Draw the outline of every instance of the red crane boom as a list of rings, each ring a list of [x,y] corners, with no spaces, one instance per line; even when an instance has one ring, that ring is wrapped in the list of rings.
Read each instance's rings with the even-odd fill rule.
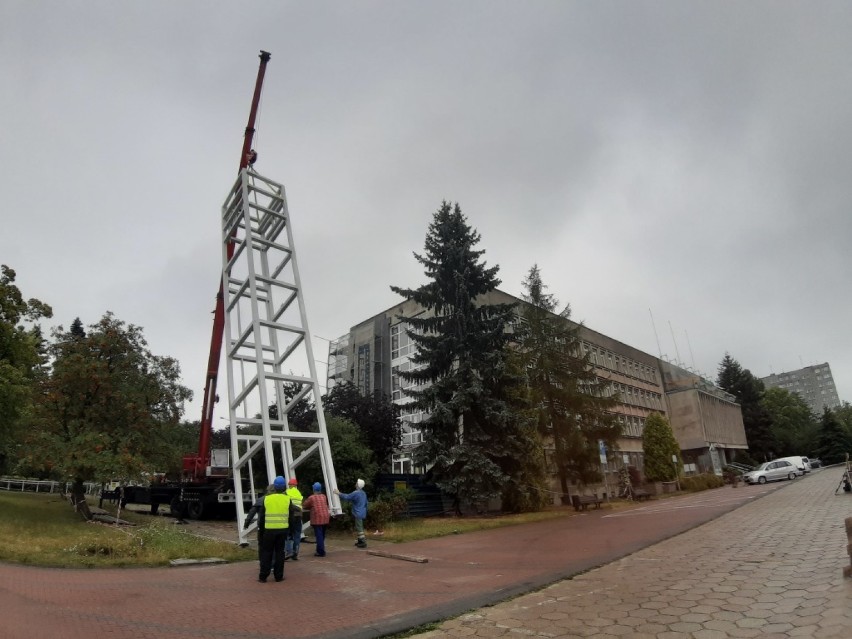
[[[212,431],[214,405],[218,399],[216,391],[223,340],[224,324],[224,298],[223,283],[220,277],[219,287],[216,302],[202,409],[202,414],[197,454],[186,455],[183,459],[183,468],[184,476],[195,481],[203,481],[206,476],[206,469],[210,462],[210,446]],[[266,66],[271,57],[268,52],[260,51],[260,62],[248,122],[246,128],[239,166],[240,171],[254,163],[256,155],[252,147],[252,143],[255,131],[255,123]],[[229,260],[233,256],[234,244],[230,241],[227,246],[227,256]]]

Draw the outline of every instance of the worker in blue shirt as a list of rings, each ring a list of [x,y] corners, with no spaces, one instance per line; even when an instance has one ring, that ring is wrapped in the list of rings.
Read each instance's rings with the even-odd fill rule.
[[[357,479],[356,484],[356,490],[347,494],[341,493],[337,488],[333,491],[342,499],[352,503],[352,514],[357,535],[357,541],[355,545],[360,548],[366,548],[367,546],[364,529],[364,521],[367,515],[367,504],[368,502],[366,494],[363,490],[365,483],[363,479]]]

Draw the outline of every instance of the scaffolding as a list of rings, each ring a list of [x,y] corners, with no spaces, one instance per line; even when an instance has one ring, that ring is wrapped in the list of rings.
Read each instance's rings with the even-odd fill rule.
[[[232,469],[236,496],[239,543],[245,543],[250,529],[243,530],[245,492],[250,494],[249,504],[280,474],[276,469],[276,455],[285,476],[294,478],[299,465],[318,455],[332,514],[341,513],[339,498],[331,490],[336,484],[310,334],[308,325],[284,186],[262,176],[249,167],[242,169],[222,208],[223,293]],[[316,431],[293,430],[289,414],[303,400],[312,400],[316,411]],[[265,469],[267,483],[256,487],[255,466],[259,462]]]

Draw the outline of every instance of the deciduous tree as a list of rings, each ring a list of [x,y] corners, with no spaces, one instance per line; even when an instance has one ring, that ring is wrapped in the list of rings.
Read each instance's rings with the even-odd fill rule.
[[[819,434],[818,447],[819,458],[825,464],[833,464],[845,462],[847,454],[852,454],[852,439],[849,432],[835,413],[825,407],[821,419],[821,429]]]
[[[29,411],[35,382],[42,373],[45,362],[45,342],[37,323],[40,319],[53,317],[49,306],[34,298],[25,300],[19,289],[15,284],[16,272],[4,264],[0,270],[0,473],[9,470],[9,460],[18,456],[16,451],[21,435],[19,428],[21,418]]]
[[[388,398],[377,395],[362,395],[353,383],[336,384],[323,399],[323,406],[326,413],[347,419],[358,426],[364,436],[364,440],[373,452],[375,462],[380,469],[387,469],[390,465],[393,452],[400,445],[402,438],[402,429],[396,406]]]
[[[56,328],[51,352],[53,363],[51,373],[39,384],[39,394],[30,423],[23,462],[73,481],[74,502],[81,505],[83,516],[90,517],[84,498],[83,482],[88,481],[107,481],[117,478],[133,478],[168,467],[183,451],[174,449],[170,444],[181,417],[184,402],[191,398],[191,391],[180,384],[180,369],[175,359],[153,355],[148,349],[140,327],[126,324],[108,312],[98,323],[90,326],[85,338]]]
[[[819,431],[819,425],[809,406],[799,395],[782,388],[769,388],[764,393],[763,404],[769,413],[772,423],[772,433],[777,446],[776,456],[803,455],[813,454],[816,450]]]
[[[370,484],[379,469],[373,459],[372,451],[367,444],[361,431],[354,423],[347,419],[332,415],[326,415],[326,424],[330,450],[334,463],[334,470],[337,481],[337,488],[346,493],[353,491],[357,478],[362,478]],[[309,485],[317,481],[322,482],[322,467],[318,455],[312,455],[298,468],[298,477],[304,484]],[[299,452],[308,445],[303,442],[294,442],[294,451]],[[327,486],[329,491],[336,486]]]

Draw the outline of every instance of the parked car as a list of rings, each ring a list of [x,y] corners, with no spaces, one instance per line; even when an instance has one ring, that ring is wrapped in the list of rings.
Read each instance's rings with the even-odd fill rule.
[[[812,469],[821,468],[822,466],[821,460],[817,459],[809,459],[809,462]]]
[[[800,456],[790,456],[781,458],[772,461],[789,461],[796,468],[799,475],[803,475],[810,472],[811,468],[808,462],[808,458]]]
[[[777,481],[786,479],[793,480],[798,476],[797,468],[789,461],[781,459],[763,463],[758,468],[743,475],[743,479],[750,484],[764,484],[769,481]]]

